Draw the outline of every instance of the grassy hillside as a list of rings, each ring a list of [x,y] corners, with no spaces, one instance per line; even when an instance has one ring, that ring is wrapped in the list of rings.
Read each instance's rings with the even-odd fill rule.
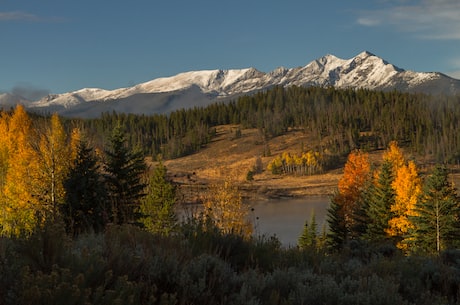
[[[247,129],[241,130],[241,136],[237,138],[238,125],[224,125],[216,127],[217,135],[205,148],[194,154],[165,162],[172,180],[181,186],[181,192],[187,201],[193,201],[199,199],[199,192],[208,185],[225,179],[230,176],[238,182],[245,198],[255,199],[284,196],[299,196],[332,194],[343,169],[331,170],[318,175],[308,176],[274,175],[266,169],[268,163],[276,156],[284,152],[299,153],[303,145],[307,150],[311,141],[309,136],[301,131],[295,130],[289,131],[284,135],[273,138],[268,143],[271,155],[263,158],[264,145],[262,137],[257,129]],[[247,172],[253,168],[259,156],[263,165],[263,172],[255,175],[253,181],[246,181]]]
[[[309,135],[299,130],[291,130],[283,135],[270,139],[268,143],[271,155],[266,157],[263,156],[264,148],[263,138],[257,129],[241,129],[241,136],[237,136],[238,125],[222,125],[216,127],[216,135],[208,145],[195,154],[171,160],[165,162],[171,179],[180,186],[180,192],[185,202],[193,202],[199,200],[203,190],[209,185],[223,180],[229,177],[237,181],[246,199],[264,199],[276,197],[297,197],[332,194],[335,190],[338,182],[343,172],[343,166],[345,159],[337,161],[339,165],[336,169],[327,170],[320,174],[308,176],[282,175],[275,175],[267,170],[267,164],[275,157],[285,152],[298,153],[303,149],[314,149],[315,145]],[[246,176],[248,171],[252,169],[258,157],[260,157],[264,169],[262,173],[254,175],[254,181],[247,181]],[[432,162],[421,158],[416,158],[417,163],[422,175],[431,167]],[[370,159],[373,164],[378,165],[381,161],[383,150],[369,151]],[[457,166],[452,166],[451,171],[453,180],[456,186],[460,184],[460,177]],[[408,151],[407,153],[408,158],[415,158]]]

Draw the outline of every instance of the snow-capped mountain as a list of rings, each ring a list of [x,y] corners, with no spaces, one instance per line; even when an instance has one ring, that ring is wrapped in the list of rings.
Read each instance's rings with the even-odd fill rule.
[[[350,59],[341,59],[331,55],[327,55],[311,62],[305,66],[290,69],[281,67],[267,73],[262,72],[252,68],[228,70],[212,70],[196,71],[181,73],[171,77],[159,78],[131,87],[112,90],[106,90],[95,88],[87,88],[68,93],[52,95],[26,105],[30,109],[49,112],[57,112],[63,115],[89,117],[98,116],[101,112],[110,111],[151,114],[156,113],[164,113],[177,109],[198,106],[203,106],[216,101],[229,99],[244,94],[248,94],[269,88],[277,85],[286,86],[333,86],[337,88],[364,88],[380,90],[395,90],[436,94],[455,94],[460,93],[460,80],[453,79],[443,74],[434,72],[414,72],[401,69],[368,52],[363,52]],[[0,104],[3,104],[1,94]]]

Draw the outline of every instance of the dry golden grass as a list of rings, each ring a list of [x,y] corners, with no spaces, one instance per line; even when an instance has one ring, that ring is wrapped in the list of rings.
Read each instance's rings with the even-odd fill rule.
[[[165,162],[172,179],[180,185],[186,201],[193,201],[198,199],[199,194],[209,184],[223,181],[226,177],[232,176],[239,184],[245,198],[261,198],[285,196],[298,196],[331,194],[334,190],[341,175],[341,170],[328,172],[320,175],[304,176],[274,175],[265,170],[268,163],[277,155],[285,151],[295,153],[300,152],[303,144],[305,150],[314,147],[307,144],[312,142],[307,135],[300,131],[290,131],[284,135],[270,140],[269,144],[271,156],[263,157],[264,148],[263,139],[257,129],[244,129],[240,138],[235,138],[235,131],[238,126],[226,125],[217,127],[217,135],[208,146],[195,154]],[[253,181],[246,181],[247,172],[253,168],[257,157],[261,158],[264,169],[262,173],[255,175]]]
[[[316,145],[309,136],[301,131],[292,130],[281,136],[274,138],[269,141],[271,156],[263,157],[264,148],[263,139],[257,129],[243,129],[241,137],[235,138],[237,125],[226,125],[216,127],[217,136],[204,148],[195,154],[165,162],[171,179],[180,186],[180,191],[183,201],[199,201],[200,197],[210,184],[221,182],[230,175],[238,184],[245,198],[258,199],[287,196],[300,197],[312,195],[331,195],[336,189],[338,181],[343,173],[343,168],[311,176],[274,175],[266,170],[267,164],[276,156],[284,152],[299,153],[302,148],[306,150],[313,149]],[[263,164],[264,172],[255,175],[253,181],[246,181],[247,172],[253,168],[257,157],[261,158]],[[428,173],[433,165],[433,161],[422,159],[416,159],[422,176]],[[375,167],[381,163],[384,150],[370,152],[369,157],[371,162]],[[452,167],[451,178],[455,186],[460,186],[460,168]],[[410,154],[405,153],[406,158],[414,158]]]

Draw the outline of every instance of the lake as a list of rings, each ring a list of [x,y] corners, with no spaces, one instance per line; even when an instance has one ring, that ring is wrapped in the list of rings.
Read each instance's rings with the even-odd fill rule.
[[[265,235],[269,236],[276,235],[284,247],[292,247],[297,245],[297,241],[302,232],[306,220],[310,221],[314,212],[318,228],[320,234],[323,227],[326,222],[327,209],[330,203],[330,197],[326,196],[311,196],[313,197],[299,198],[274,199],[249,203],[254,210],[251,214],[251,218],[254,224],[255,234],[260,235]]]
[[[265,235],[268,237],[275,235],[280,241],[284,247],[296,247],[298,239],[302,232],[306,220],[310,221],[313,212],[314,213],[320,234],[323,226],[326,222],[327,209],[330,203],[330,197],[326,196],[313,196],[309,197],[301,198],[292,199],[294,198],[273,199],[260,201],[246,202],[254,210],[250,212],[250,218],[254,225],[254,230],[256,235]],[[197,206],[188,206],[188,212],[195,210],[200,209],[201,205]],[[183,210],[178,213],[183,217],[187,212]]]

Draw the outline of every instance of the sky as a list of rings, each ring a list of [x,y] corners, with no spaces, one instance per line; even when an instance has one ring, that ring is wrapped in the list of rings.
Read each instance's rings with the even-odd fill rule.
[[[255,68],[266,73],[280,66],[288,68],[302,66],[329,53],[343,59],[351,58],[366,50],[403,69],[421,72],[441,72],[460,79],[460,0],[324,0],[320,1],[286,0],[282,1],[242,0],[223,1],[215,0],[134,0],[128,1],[110,0],[0,0],[0,92],[13,92],[33,100],[48,94],[62,93],[87,88],[113,89],[131,86],[160,77],[169,77],[181,72],[197,70]]]

